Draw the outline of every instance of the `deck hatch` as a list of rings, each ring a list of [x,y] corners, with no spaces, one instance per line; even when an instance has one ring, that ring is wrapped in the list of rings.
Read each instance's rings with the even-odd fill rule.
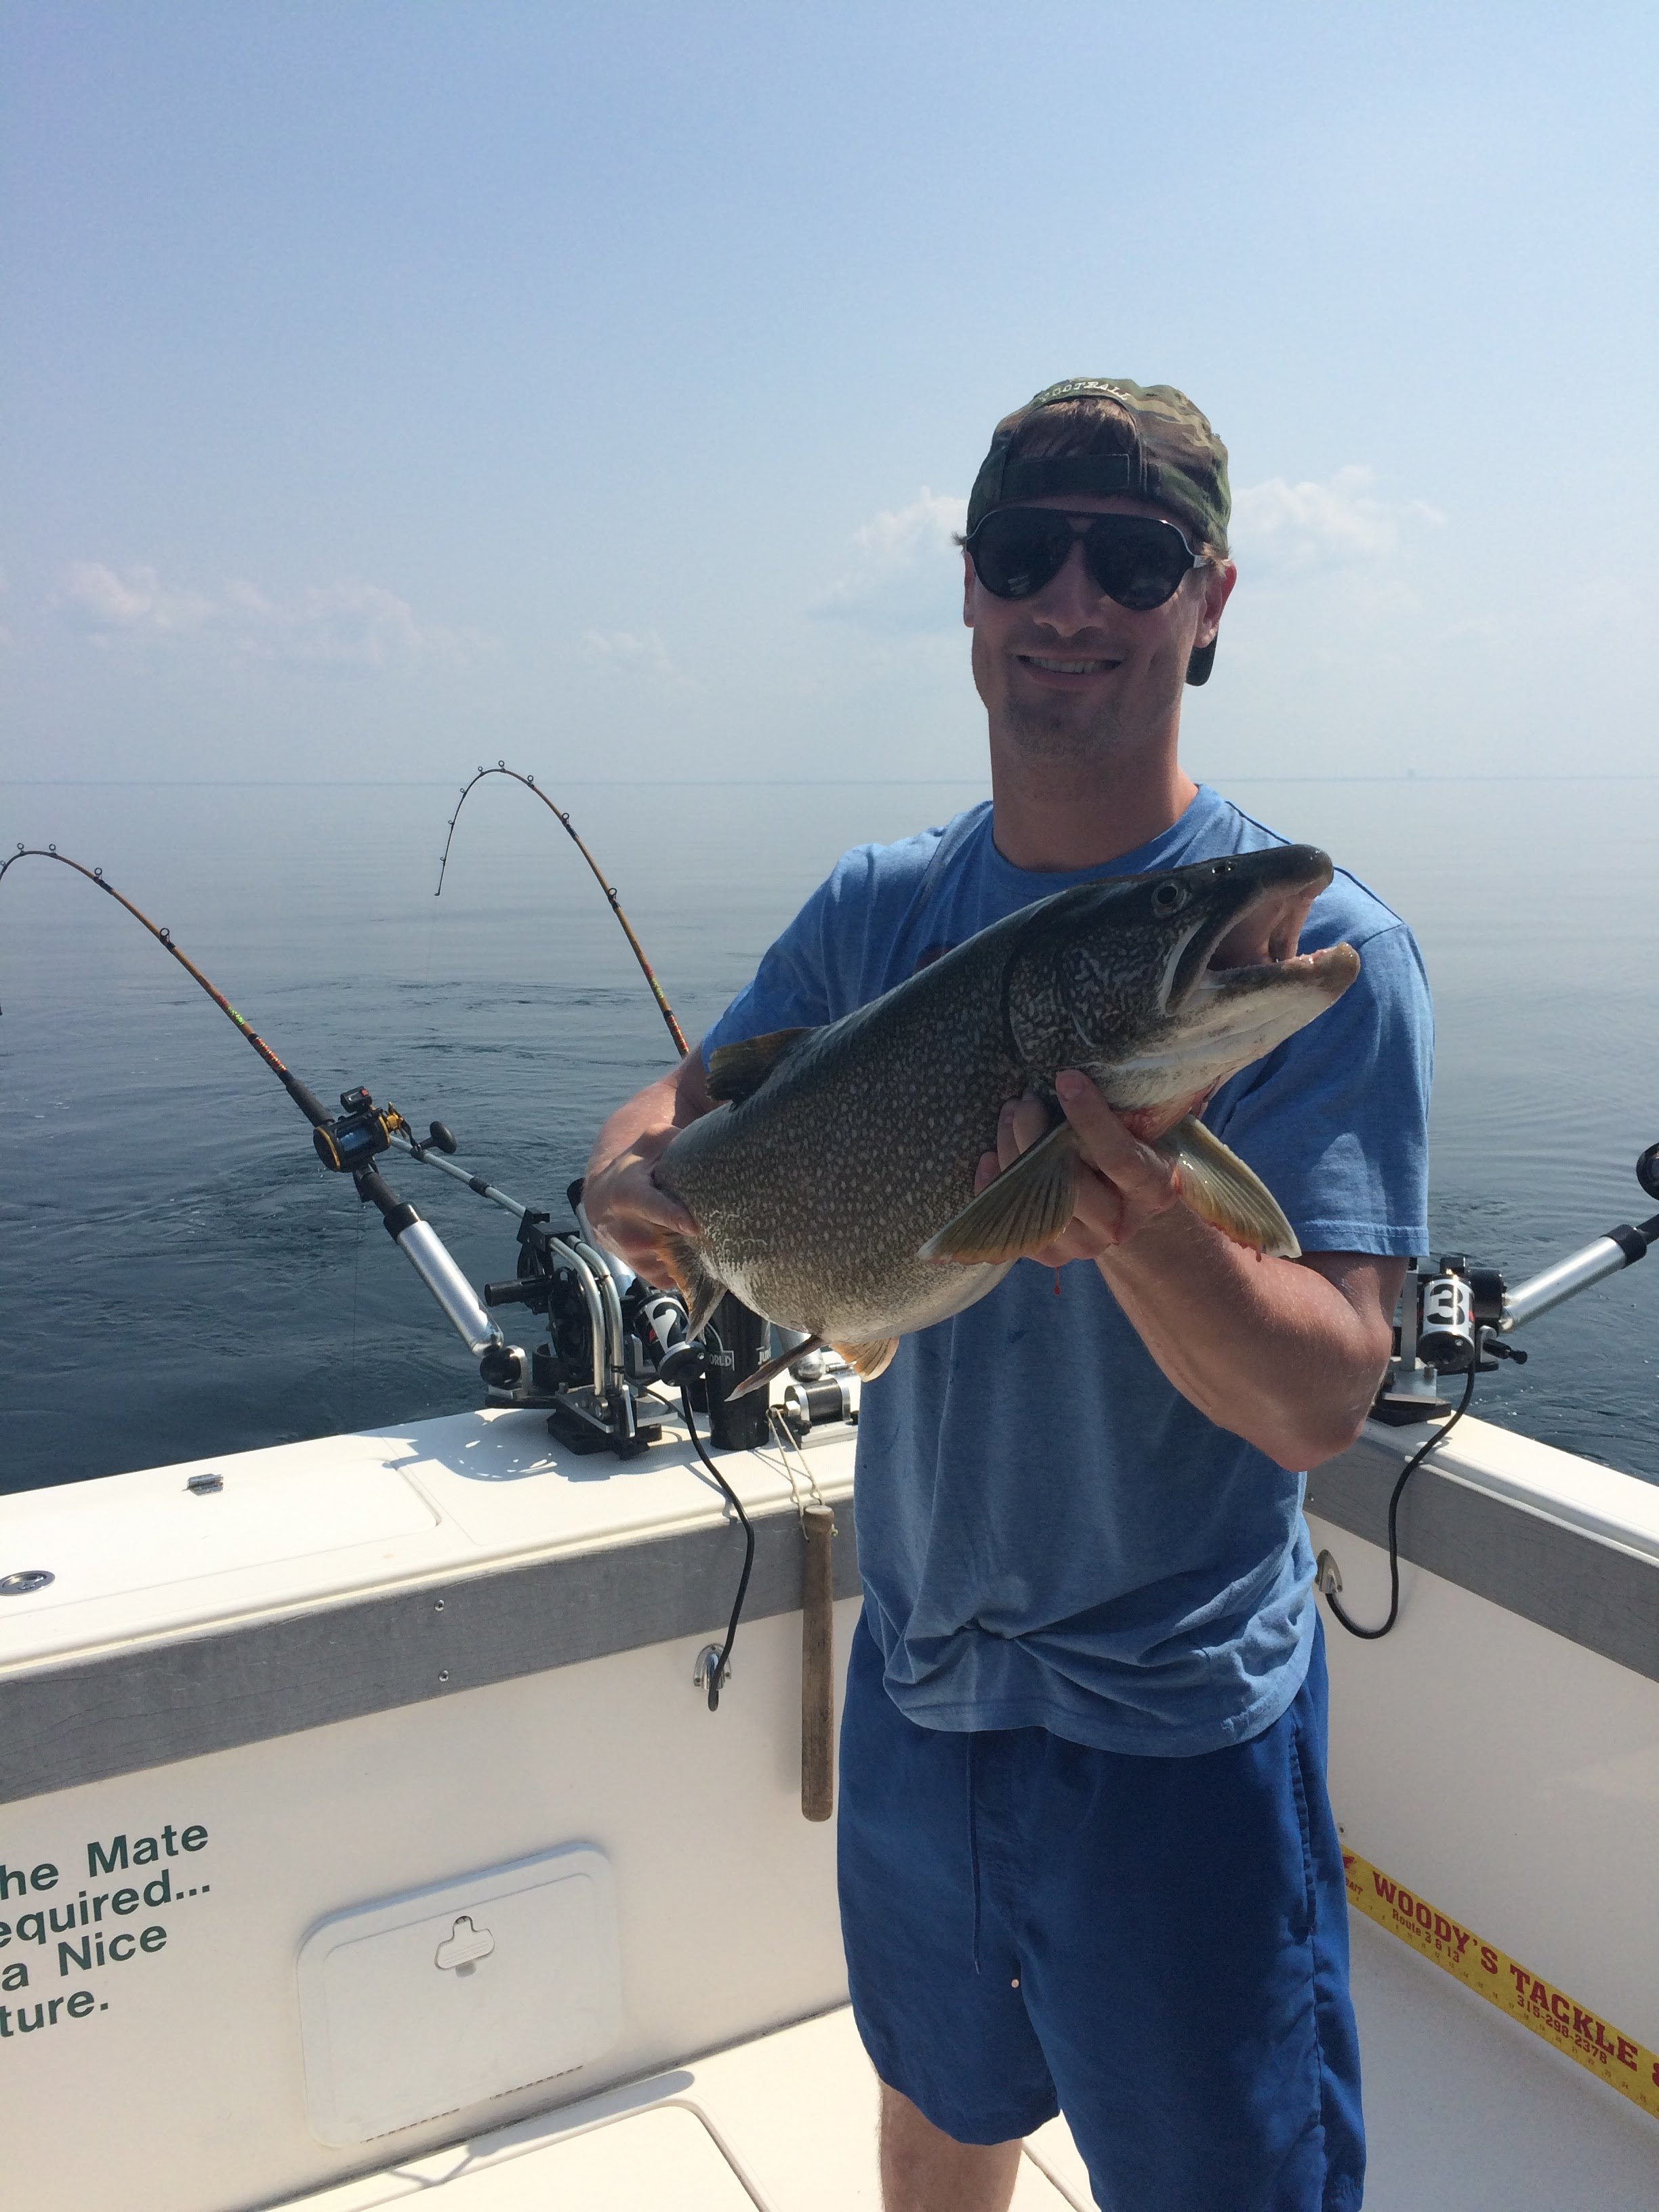
[[[299,1992],[308,2116],[318,2137],[337,2147],[362,2143],[580,2068],[612,2047],[623,2027],[613,1876],[605,1855],[590,1846],[573,1844],[332,1916],[313,1929],[299,1953]]]

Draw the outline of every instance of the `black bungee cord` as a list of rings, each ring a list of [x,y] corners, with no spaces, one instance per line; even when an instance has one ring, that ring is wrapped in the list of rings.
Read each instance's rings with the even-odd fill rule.
[[[689,1384],[681,1383],[680,1395],[684,1421],[699,1459],[732,1508],[744,1534],[745,1555],[723,1644],[708,1674],[708,1706],[711,1713],[718,1711],[720,1694],[728,1674],[732,1648],[751,1573],[755,1553],[754,1531],[740,1500],[714,1462],[699,1434],[691,1406]]]
[[[1397,1618],[1400,1599],[1400,1577],[1397,1523],[1400,1504],[1410,1478],[1434,1449],[1442,1443],[1467,1411],[1472,1400],[1477,1370],[1473,1363],[1468,1372],[1460,1401],[1445,1423],[1431,1435],[1407,1462],[1392,1490],[1388,1510],[1388,1551],[1390,1581],[1390,1601],[1386,1619],[1379,1626],[1369,1627],[1355,1622],[1346,1611],[1334,1589],[1320,1583],[1328,1603],[1335,1618],[1351,1635],[1364,1640],[1377,1640],[1390,1632]]]

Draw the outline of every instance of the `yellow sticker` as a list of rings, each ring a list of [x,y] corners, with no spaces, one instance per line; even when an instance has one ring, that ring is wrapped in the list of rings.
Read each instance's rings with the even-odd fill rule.
[[[1659,2055],[1625,2034],[1353,1852],[1343,1850],[1349,1904],[1498,2007],[1655,2117],[1659,2117]]]

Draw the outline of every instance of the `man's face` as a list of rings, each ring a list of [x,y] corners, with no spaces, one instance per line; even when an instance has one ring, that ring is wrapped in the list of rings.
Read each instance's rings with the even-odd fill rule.
[[[965,560],[964,622],[973,633],[972,663],[975,685],[989,714],[993,740],[1034,758],[1085,760],[1162,736],[1178,716],[1188,659],[1194,647],[1213,639],[1236,574],[1231,563],[1192,570],[1164,605],[1142,613],[1123,608],[1099,592],[1087,571],[1079,540],[1056,575],[1041,591],[1018,601],[1000,599],[980,584],[970,560]],[[1152,514],[1175,519],[1153,505],[1126,496],[1067,494],[1022,502],[1078,514]]]

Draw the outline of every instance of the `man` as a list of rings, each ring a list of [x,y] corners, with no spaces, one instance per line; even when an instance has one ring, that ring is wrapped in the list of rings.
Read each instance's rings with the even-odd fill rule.
[[[1090,1166],[1066,1232],[966,1313],[910,1338],[863,1399],[855,1515],[866,1603],[848,1666],[839,1850],[843,1923],[855,2016],[882,2084],[882,2169],[886,2212],[999,2212],[1010,2203],[1022,2137],[1063,2107],[1101,2204],[1117,2212],[1351,2212],[1362,2200],[1364,2149],[1340,1853],[1324,1786],[1325,1674],[1297,1474],[1355,1437],[1384,1365],[1405,1255],[1424,1249],[1430,1016],[1419,961],[1404,924],[1342,874],[1307,917],[1303,950],[1347,939],[1361,953],[1361,977],[1332,1010],[1216,1092],[1204,1116],[1273,1190],[1305,1249],[1295,1263],[1239,1249],[1179,1202],[1167,1164],[1129,1134],[1081,1074],[1056,1086]],[[1201,413],[1172,388],[1083,378],[1048,389],[999,425],[969,505],[963,611],[989,731],[993,799],[939,832],[848,854],[764,959],[756,979],[680,1068],[617,1110],[596,1143],[586,1201],[597,1231],[645,1273],[662,1275],[653,1237],[685,1219],[650,1177],[673,1128],[710,1109],[704,1054],[719,1042],[839,1018],[981,927],[1070,884],[1260,848],[1278,840],[1185,773],[1176,750],[1183,684],[1206,680],[1232,582],[1225,452]],[[1030,1097],[1005,1105],[980,1184],[1043,1133],[1046,1112]]]

